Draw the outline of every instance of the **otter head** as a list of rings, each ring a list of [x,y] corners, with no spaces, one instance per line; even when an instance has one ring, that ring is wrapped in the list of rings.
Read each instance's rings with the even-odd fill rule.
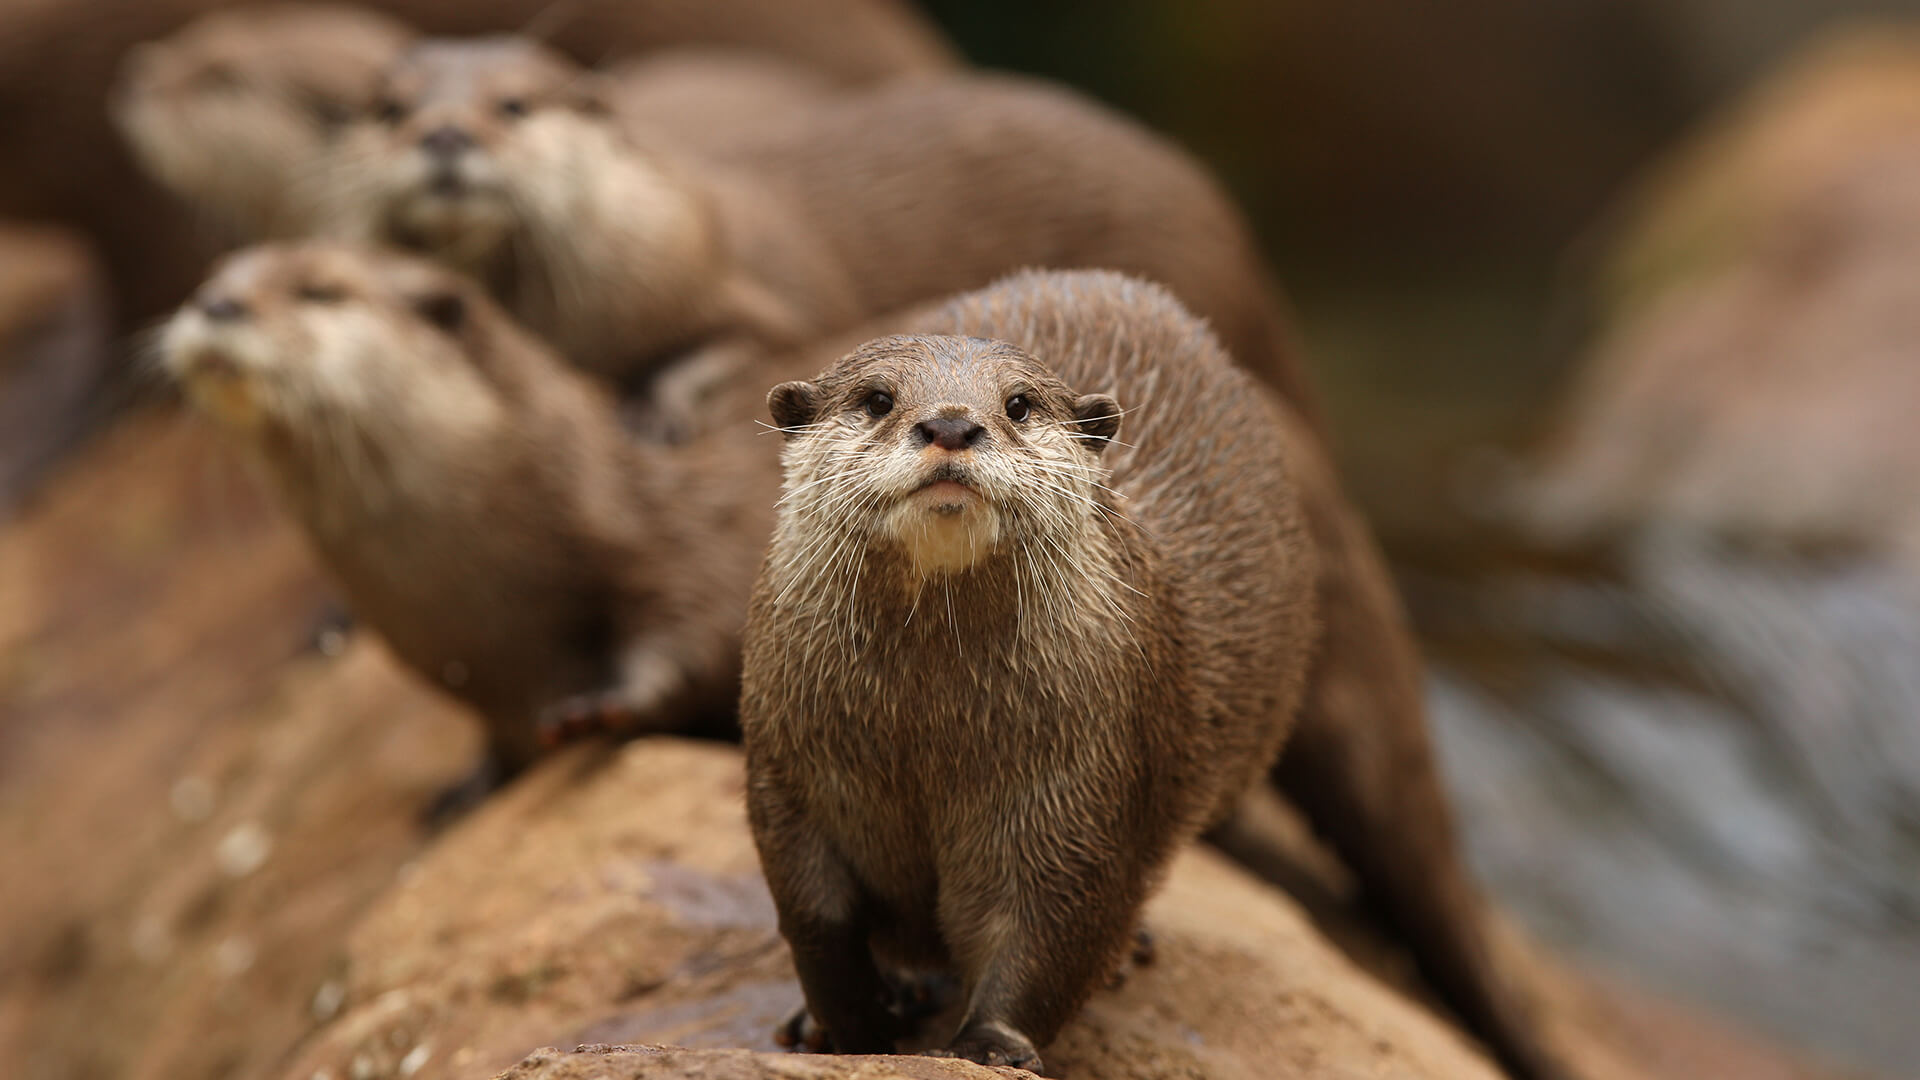
[[[136,46],[123,60],[111,99],[112,116],[143,167],[161,183],[213,219],[253,239],[310,228],[311,179],[343,125],[369,106],[383,71],[404,46],[411,32],[387,16],[347,6],[287,3],[216,12],[200,18],[165,39]]]
[[[428,444],[458,453],[497,436],[505,406],[496,372],[497,320],[477,286],[446,270],[417,260],[334,246],[255,247],[228,257],[161,334],[161,363],[203,411],[264,448],[302,455],[332,455],[351,467],[384,457],[387,449]]]
[[[772,416],[787,438],[782,523],[832,535],[818,538],[830,552],[841,538],[896,548],[916,577],[956,573],[1022,545],[1059,544],[1072,538],[1107,505],[1100,452],[1118,430],[1120,408],[1105,394],[1077,394],[1032,356],[1009,344],[974,338],[902,336],[865,344],[812,382],[781,383],[768,394]]]
[[[519,222],[522,188],[553,180],[536,174],[580,168],[551,151],[555,138],[583,125],[611,130],[605,96],[598,78],[552,50],[522,37],[468,39],[423,41],[405,53],[390,67],[369,111],[353,127],[340,153],[339,195],[375,215],[373,237],[423,251],[467,269],[481,271],[500,253]]]

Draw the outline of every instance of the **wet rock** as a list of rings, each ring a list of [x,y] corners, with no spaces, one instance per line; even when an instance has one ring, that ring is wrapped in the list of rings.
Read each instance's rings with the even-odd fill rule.
[[[1684,146],[1627,201],[1598,289],[1596,334],[1554,429],[1496,524],[1458,550],[1422,553],[1404,577],[1434,663],[1433,713],[1475,861],[1496,892],[1553,941],[1841,1058],[1904,1076],[1920,1053],[1909,1004],[1920,994],[1920,583],[1920,364],[1920,26],[1855,29],[1826,41]]]

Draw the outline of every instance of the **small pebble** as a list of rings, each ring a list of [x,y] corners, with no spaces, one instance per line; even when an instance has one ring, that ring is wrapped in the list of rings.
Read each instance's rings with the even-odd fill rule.
[[[311,1002],[310,1009],[315,1021],[325,1021],[337,1014],[344,1001],[346,991],[343,983],[338,980],[328,980],[318,987]]]
[[[244,973],[252,967],[256,956],[256,951],[251,942],[242,937],[234,936],[224,940],[215,948],[215,965],[224,976],[233,977]]]
[[[216,849],[216,861],[222,871],[232,878],[244,877],[259,869],[266,861],[272,849],[272,838],[262,826],[253,822],[245,822],[233,828],[220,841]]]
[[[408,1052],[401,1060],[398,1067],[399,1074],[404,1077],[411,1076],[422,1068],[430,1058],[432,1053],[432,1048],[430,1044],[421,1044]]]

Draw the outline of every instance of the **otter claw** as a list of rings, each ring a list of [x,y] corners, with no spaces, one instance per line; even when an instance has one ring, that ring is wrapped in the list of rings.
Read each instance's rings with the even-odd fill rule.
[[[635,718],[635,711],[618,697],[606,694],[587,694],[566,699],[544,709],[536,720],[536,731],[541,744],[550,748],[598,734],[617,732],[631,726]]]
[[[983,1065],[1021,1068],[1040,1074],[1044,1067],[1037,1050],[1025,1036],[997,1026],[978,1026],[962,1031],[949,1047],[927,1051],[929,1056],[961,1058]]]
[[[824,1029],[814,1022],[807,1006],[803,1005],[775,1028],[773,1039],[777,1046],[796,1052],[831,1053],[831,1045]]]

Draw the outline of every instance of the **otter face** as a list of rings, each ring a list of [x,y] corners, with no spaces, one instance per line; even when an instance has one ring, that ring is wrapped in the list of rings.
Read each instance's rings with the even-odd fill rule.
[[[478,269],[506,243],[519,218],[520,187],[543,180],[528,174],[568,166],[548,160],[556,130],[572,125],[604,125],[606,109],[595,77],[539,44],[515,38],[423,42],[402,56],[389,71],[369,111],[355,125],[342,145],[340,183],[345,198],[375,203],[380,238],[428,252],[467,268]]]
[[[113,118],[144,168],[161,183],[211,217],[252,237],[308,228],[304,188],[348,119],[367,108],[384,68],[404,45],[408,31],[384,16],[347,7],[288,5],[212,13],[161,41],[138,45],[124,59],[110,100]]]
[[[448,272],[413,260],[331,247],[265,247],[246,250],[226,259],[202,288],[166,325],[161,338],[161,362],[203,412],[250,437],[291,436],[298,442],[329,444],[344,456],[347,437],[403,446],[437,436],[463,446],[494,431],[503,408],[493,386],[471,359],[467,337],[484,301],[467,282]]]
[[[918,577],[964,570],[1012,544],[1059,542],[1107,506],[1099,452],[1117,431],[1120,411],[1113,398],[1103,394],[1076,395],[1034,358],[1006,343],[969,338],[895,337],[868,343],[814,381],[777,385],[769,394],[770,411],[788,439],[783,520],[898,547]]]

